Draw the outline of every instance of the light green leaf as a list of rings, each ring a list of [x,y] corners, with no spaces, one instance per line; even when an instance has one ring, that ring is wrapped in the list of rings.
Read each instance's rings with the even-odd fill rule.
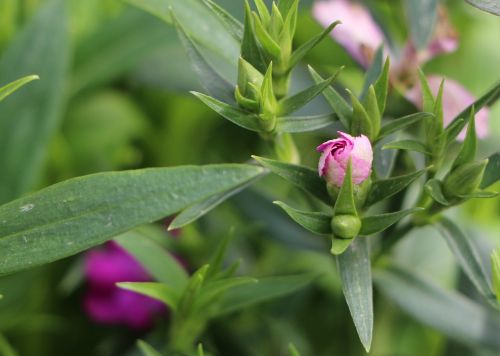
[[[389,77],[390,63],[390,57],[387,57],[383,68],[382,72],[374,84],[374,87],[377,99],[378,106],[381,115],[384,113],[385,109],[388,92]]]
[[[0,102],[8,96],[26,84],[34,80],[36,80],[40,78],[36,75],[29,75],[31,76],[26,76],[17,80],[14,81],[2,87],[0,87]]]
[[[352,109],[350,105],[345,100],[333,87],[329,86],[322,93],[326,100],[332,108],[339,118],[345,128],[351,128]],[[324,80],[313,68],[309,66],[308,68],[311,75],[316,84],[318,84]]]
[[[468,3],[477,8],[495,15],[500,16],[500,3],[496,0],[466,0]]]
[[[348,90],[350,96],[353,109],[351,124],[351,134],[358,136],[362,134],[366,135],[371,141],[375,141],[374,133],[374,129],[370,118],[364,107],[358,99],[352,92]]]
[[[364,236],[374,234],[382,231],[386,229],[392,225],[396,223],[406,216],[425,209],[421,208],[413,208],[396,212],[376,215],[368,216],[362,218],[362,229],[361,227],[360,235]]]
[[[496,192],[482,191],[477,191],[468,194],[462,195],[456,195],[459,197],[463,199],[467,199],[484,198],[494,198],[498,196],[499,196],[500,193]]]
[[[263,48],[273,59],[277,59],[281,58],[281,48],[274,40],[264,27],[257,14],[253,12],[253,21],[255,30],[255,34],[260,43]]]
[[[336,238],[338,237],[333,236],[332,239],[332,246],[330,252],[334,255],[340,255],[345,252],[348,247],[353,243],[355,239],[354,238],[350,239]]]
[[[370,85],[367,96],[365,102],[366,111],[370,120],[373,132],[373,137],[377,137],[380,130],[381,122],[381,112],[378,106],[378,101],[376,93],[373,85]]]
[[[491,185],[500,180],[500,151],[488,157],[488,163],[485,169],[482,181],[480,187],[482,189],[486,188]]]
[[[387,124],[383,125],[377,138],[379,140],[384,137],[392,133],[405,128],[423,119],[430,118],[434,116],[432,113],[422,112],[412,114],[396,119],[389,121]]]
[[[198,98],[209,107],[223,117],[237,125],[252,131],[260,132],[261,128],[259,124],[259,117],[256,115],[237,108],[204,94],[196,92],[190,92]]]
[[[3,172],[0,176],[0,204],[18,197],[32,188],[39,178],[49,143],[59,125],[64,98],[64,85],[69,56],[68,34],[64,1],[52,0],[47,2],[31,20],[24,29],[15,36],[10,45],[4,52],[0,60],[0,78],[4,81],[11,81],[32,73],[37,73],[42,79],[24,88],[23,95],[14,95],[0,105],[0,165]]]
[[[316,171],[306,167],[297,165],[290,164],[265,158],[256,156],[251,156],[265,167],[269,169],[274,173],[307,192],[329,205],[332,204],[324,180],[320,178]]]
[[[72,179],[52,186],[0,207],[0,275],[13,272],[57,260],[74,254],[101,243],[127,230],[172,214],[196,202],[235,187],[255,177],[263,172],[263,168],[247,165],[230,165],[184,166],[169,168],[158,168],[119,172],[101,173]]]
[[[291,207],[284,203],[279,201],[275,201],[274,203],[279,206],[297,223],[306,229],[314,233],[321,235],[332,235],[331,224],[332,216],[328,214],[319,212],[307,212],[301,211]]]
[[[433,33],[437,16],[437,8],[438,0],[405,0],[406,12],[408,16],[411,36],[417,49],[421,50],[426,47]]]
[[[491,303],[497,307],[497,303],[488,276],[481,261],[480,256],[473,243],[452,221],[445,217],[444,217],[436,225],[438,229],[457,259],[460,266],[479,292]]]
[[[145,231],[140,229],[136,229],[124,233],[115,238],[116,242],[130,253],[150,274],[156,280],[164,284],[174,290],[182,290],[186,285],[188,278],[188,274],[175,257],[166,251],[159,245],[149,238]]]
[[[429,154],[428,150],[424,144],[418,141],[407,139],[409,140],[403,140],[392,142],[385,144],[382,148],[383,150],[388,149],[393,149],[406,150],[418,152],[425,154]]]
[[[366,201],[365,206],[369,206],[377,202],[385,199],[399,192],[405,188],[426,172],[427,169],[421,169],[423,170],[416,171],[409,174],[376,181],[373,182],[372,187],[369,193]]]
[[[445,206],[451,205],[450,204],[450,203],[445,197],[442,190],[442,184],[439,180],[435,179],[429,179],[431,180],[427,181],[424,187],[426,192],[436,201],[441,204]]]
[[[290,133],[305,132],[317,130],[328,126],[337,121],[337,116],[334,114],[323,114],[319,115],[305,116],[296,117],[292,116],[278,117],[276,125],[276,132],[286,132]]]
[[[354,198],[354,191],[352,179],[352,161],[349,159],[346,169],[343,183],[341,187],[333,209],[335,215],[349,215],[356,216],[358,215]]]
[[[230,313],[248,307],[252,305],[288,295],[297,291],[305,287],[313,281],[318,276],[315,274],[303,274],[297,275],[260,278],[257,283],[251,284],[247,284],[236,287],[226,292],[219,305],[219,307],[215,314],[217,316]]]
[[[451,169],[458,167],[471,162],[475,159],[477,147],[477,137],[475,127],[475,121],[474,119],[475,111],[473,108],[470,113],[469,122],[467,129],[466,136],[462,144],[459,152],[457,156],[454,161]]]
[[[241,42],[243,38],[243,25],[240,21],[235,18],[228,12],[217,4],[211,0],[202,0],[203,2],[213,13],[225,27],[228,31],[234,38],[237,42]]]
[[[150,345],[144,341],[142,340],[137,340],[137,345],[139,349],[140,349],[144,356],[162,356],[162,354],[157,351]]]
[[[362,344],[367,352],[369,352],[372,340],[373,320],[373,306],[372,287],[371,264],[369,250],[369,241],[365,238],[356,238],[345,252],[336,257],[338,268],[342,282],[342,289],[357,331]]]
[[[161,283],[151,282],[120,282],[115,285],[125,290],[131,291],[153,298],[160,301],[173,310],[177,310],[180,299],[180,293],[181,291],[174,288]]]
[[[492,281],[493,289],[493,290],[496,296],[498,304],[499,302],[500,304],[500,249],[495,249],[491,254]]]
[[[407,268],[395,266],[390,266],[381,270],[377,270],[374,275],[376,285],[382,293],[391,299],[405,311],[417,320],[460,342],[479,344],[498,350],[500,349],[500,340],[497,336],[500,332],[500,316],[489,308],[485,308],[455,292],[445,290]]]

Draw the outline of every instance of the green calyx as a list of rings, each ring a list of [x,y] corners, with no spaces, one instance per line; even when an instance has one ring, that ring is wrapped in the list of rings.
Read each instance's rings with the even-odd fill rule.
[[[361,221],[358,216],[350,215],[337,215],[332,218],[331,225],[332,231],[335,237],[346,239],[351,239],[355,237],[359,234],[361,227]]]
[[[443,182],[443,190],[444,196],[450,200],[455,200],[461,197],[472,193],[478,188],[482,180],[485,169],[488,163],[488,158],[481,161],[470,162],[460,166],[450,172]]]

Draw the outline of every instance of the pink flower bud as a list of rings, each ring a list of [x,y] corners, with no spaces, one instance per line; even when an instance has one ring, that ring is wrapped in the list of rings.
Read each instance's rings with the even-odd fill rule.
[[[318,172],[321,177],[325,177],[326,181],[338,187],[342,186],[348,162],[351,158],[352,170],[352,179],[354,184],[359,185],[370,176],[373,157],[373,153],[371,144],[368,138],[363,135],[357,137],[353,137],[348,134],[338,131],[340,137],[336,139],[327,141],[317,147],[317,151],[322,153],[319,161]]]

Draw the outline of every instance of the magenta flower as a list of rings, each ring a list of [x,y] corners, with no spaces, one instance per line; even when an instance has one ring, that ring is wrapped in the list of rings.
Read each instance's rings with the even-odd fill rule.
[[[354,184],[359,185],[370,176],[373,157],[373,153],[371,144],[368,138],[363,135],[357,137],[353,137],[348,134],[338,131],[340,138],[327,141],[317,147],[317,151],[322,152],[318,166],[318,172],[320,176],[325,178],[328,182],[340,188],[343,184],[345,173],[349,159],[351,159],[352,171],[352,179]]]
[[[101,248],[90,251],[85,255],[85,274],[87,279],[88,289],[84,298],[84,307],[88,315],[95,321],[102,324],[117,325],[123,325],[135,329],[145,329],[151,326],[155,317],[160,314],[164,314],[166,309],[161,302],[131,291],[123,290],[116,286],[116,282],[139,282],[152,281],[151,277],[138,262],[115,242],[109,242]]]

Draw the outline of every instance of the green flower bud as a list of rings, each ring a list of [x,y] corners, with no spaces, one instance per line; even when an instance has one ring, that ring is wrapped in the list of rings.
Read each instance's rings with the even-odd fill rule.
[[[238,65],[238,84],[239,94],[242,96],[252,100],[257,101],[258,97],[258,92],[256,92],[255,88],[261,88],[263,82],[264,76],[254,67],[247,61],[240,57]]]
[[[333,217],[331,222],[331,226],[334,236],[345,239],[351,239],[358,236],[359,232],[361,228],[361,220],[357,216],[351,215],[337,215]]]
[[[446,198],[453,200],[461,196],[470,194],[478,188],[482,180],[485,168],[488,163],[488,159],[467,163],[458,167],[448,174],[443,183],[443,192]]]

